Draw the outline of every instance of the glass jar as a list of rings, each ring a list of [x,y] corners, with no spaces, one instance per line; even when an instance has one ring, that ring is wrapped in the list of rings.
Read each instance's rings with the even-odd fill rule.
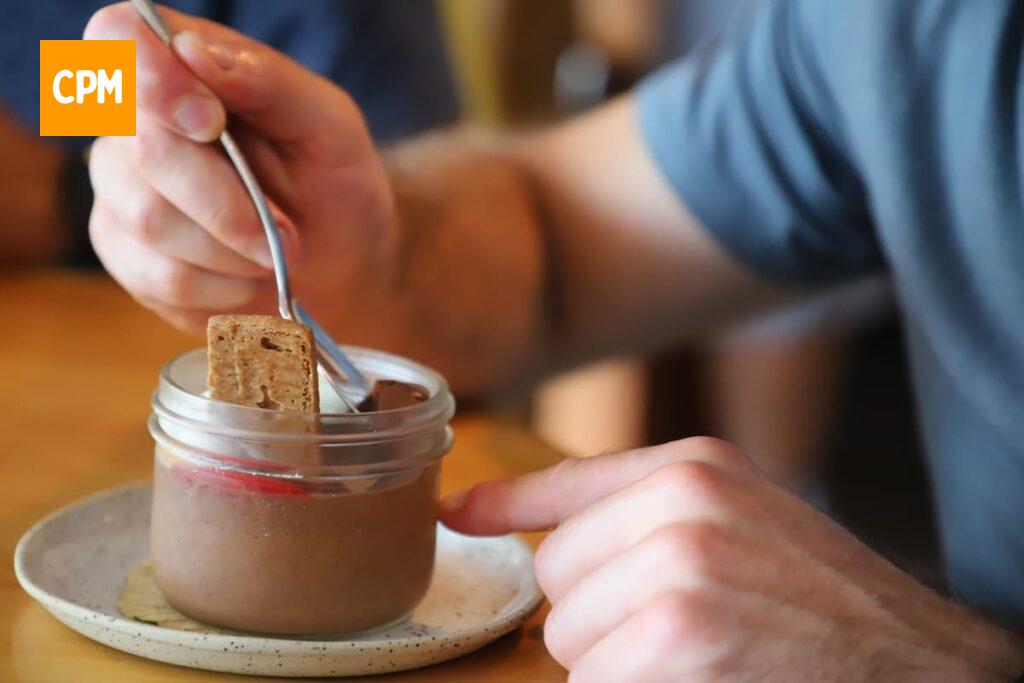
[[[158,584],[169,602],[185,614],[208,624],[253,632],[300,635],[350,633],[386,626],[405,619],[427,591],[433,570],[440,461],[452,444],[450,421],[455,404],[442,377],[417,363],[379,351],[345,348],[355,363],[372,379],[387,378],[425,387],[428,397],[416,405],[371,413],[305,414],[243,407],[206,399],[207,362],[205,348],[184,354],[163,367],[148,426],[156,442],[151,531],[151,554]]]

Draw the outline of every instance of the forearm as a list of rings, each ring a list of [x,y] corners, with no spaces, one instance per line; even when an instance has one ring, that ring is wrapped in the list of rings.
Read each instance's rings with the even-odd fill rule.
[[[1019,633],[1015,633],[985,621],[973,613],[969,618],[960,641],[965,657],[974,664],[974,671],[978,671],[980,680],[990,680],[996,683],[1016,681],[1024,672],[1024,638]]]
[[[544,353],[549,300],[544,291],[547,268],[541,223],[525,172],[507,152],[504,142],[476,130],[459,129],[426,136],[391,149],[383,156],[394,190],[399,235],[393,281],[386,304],[399,313],[400,324],[377,342],[421,359],[444,373],[459,391],[475,392],[511,381],[536,363]]]
[[[997,683],[1007,683],[1024,673],[1024,640],[1021,635],[995,623],[968,609],[917,585],[911,578],[904,575],[904,587],[894,582],[892,594],[882,589],[876,596],[878,602],[893,613],[901,616],[904,625],[918,634],[928,634],[938,649],[950,660],[950,671],[963,670],[955,679]],[[900,656],[900,652],[884,648],[882,658]],[[928,670],[926,662],[922,662],[922,670]]]
[[[558,365],[612,354],[643,353],[690,336],[704,334],[724,322],[790,294],[760,278],[724,252],[671,188],[652,158],[641,136],[632,99],[623,98],[571,123],[530,138],[515,151],[532,184],[547,238],[551,291],[558,296],[550,361]]]
[[[528,374],[611,353],[643,351],[687,334],[705,331],[721,319],[779,297],[779,290],[768,286],[723,254],[676,198],[649,159],[636,131],[629,100],[612,104],[593,115],[549,131],[513,138],[492,137],[463,130],[440,133],[397,147],[385,155],[396,193],[402,257],[396,280],[406,319],[403,350],[424,358],[456,379],[456,386],[473,390],[515,375]]]

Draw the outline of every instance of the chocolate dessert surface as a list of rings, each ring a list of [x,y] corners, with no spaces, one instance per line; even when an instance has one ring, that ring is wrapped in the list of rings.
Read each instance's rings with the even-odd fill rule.
[[[412,406],[429,399],[429,392],[426,388],[419,385],[390,379],[380,379],[374,383],[373,389],[358,407],[361,412],[371,412],[397,409]]]

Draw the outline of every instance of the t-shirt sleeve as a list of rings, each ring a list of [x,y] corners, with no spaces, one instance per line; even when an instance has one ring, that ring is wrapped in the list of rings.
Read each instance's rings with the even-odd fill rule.
[[[830,93],[837,85],[829,81],[828,53],[815,44],[815,33],[827,33],[821,22],[843,20],[839,16],[805,8],[812,0],[779,0],[768,2],[741,27],[723,40],[661,70],[641,83],[636,93],[640,130],[653,158],[684,203],[721,245],[736,258],[774,280],[806,283],[839,281],[879,269],[883,262],[869,218],[864,189],[845,144],[841,116]]]

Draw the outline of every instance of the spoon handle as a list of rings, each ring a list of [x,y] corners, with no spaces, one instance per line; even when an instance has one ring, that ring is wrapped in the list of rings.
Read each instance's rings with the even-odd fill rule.
[[[281,316],[290,319],[296,319],[294,301],[291,293],[285,257],[278,230],[275,221],[256,178],[230,133],[225,129],[221,134],[219,139],[236,169],[254,204],[268,241],[273,262],[276,285],[278,293],[278,305]]]

